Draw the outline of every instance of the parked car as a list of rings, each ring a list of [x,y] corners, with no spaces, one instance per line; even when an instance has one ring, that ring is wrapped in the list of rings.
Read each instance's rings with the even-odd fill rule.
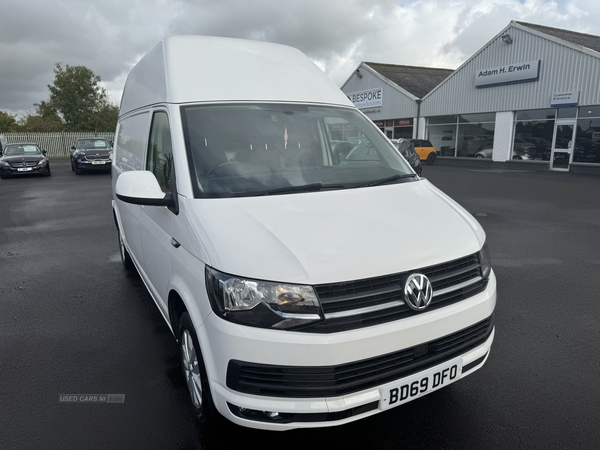
[[[492,158],[493,148],[485,148],[485,149],[478,151],[475,155],[476,158]]]
[[[418,156],[421,161],[426,161],[430,165],[434,163],[437,157],[437,151],[429,140],[415,139],[410,139]]]
[[[407,139],[391,139],[392,142],[402,155],[409,163],[415,172],[420,176],[422,172],[422,165],[413,145],[411,141]]]
[[[37,143],[13,143],[5,145],[0,160],[0,178],[6,178],[12,176],[16,176],[34,174],[43,174],[47,176],[51,176],[50,162],[46,156],[46,152],[39,147]]]
[[[577,138],[573,157],[573,161],[578,162],[596,162],[600,161],[600,143],[587,138]]]
[[[537,154],[535,145],[527,141],[522,138],[514,138],[513,149],[513,160],[533,160],[537,158]]]
[[[112,159],[112,146],[106,139],[102,138],[88,137],[90,138],[78,138],[74,146],[71,147],[71,168],[77,175],[81,174],[85,171],[92,170],[99,170],[110,171]]]
[[[547,139],[539,137],[522,137],[522,139],[533,144],[535,146],[536,156],[539,159],[547,161],[550,159],[551,149],[551,141]]]
[[[480,136],[473,136],[466,144],[467,148],[467,152],[466,156],[471,157],[476,157],[479,152],[485,150],[491,150],[493,147],[493,143],[494,139],[492,138]]]
[[[426,179],[419,178],[391,142],[310,59],[294,48],[265,42],[201,36],[174,36],[165,39],[138,62],[126,80],[120,108],[112,176],[113,210],[123,267],[136,268],[179,345],[182,376],[189,393],[192,412],[203,428],[212,426],[223,417],[241,426],[274,430],[342,425],[399,406],[474,373],[488,358],[495,332],[496,282],[484,231],[475,218]],[[341,127],[359,134],[361,140],[339,165],[333,162],[329,137]],[[145,170],[131,170],[132,164],[122,165],[121,154],[137,155]]]

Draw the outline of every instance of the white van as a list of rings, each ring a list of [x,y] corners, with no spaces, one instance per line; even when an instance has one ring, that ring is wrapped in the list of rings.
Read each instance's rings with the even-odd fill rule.
[[[210,426],[223,417],[242,426],[273,430],[339,425],[388,410],[454,382],[480,368],[487,360],[494,335],[496,284],[482,228],[470,214],[426,180],[420,179],[388,140],[306,56],[294,48],[262,42],[199,36],[168,37],[151,50],[133,69],[126,80],[121,106],[113,165],[113,208],[124,266],[136,268],[179,343],[182,367],[195,415],[203,425]]]

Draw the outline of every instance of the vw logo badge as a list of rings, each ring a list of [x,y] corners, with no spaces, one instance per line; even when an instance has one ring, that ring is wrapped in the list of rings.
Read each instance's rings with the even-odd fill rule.
[[[404,287],[404,296],[406,304],[412,309],[416,311],[423,311],[428,307],[432,299],[433,293],[431,284],[428,278],[422,274],[415,273],[410,275],[406,281]]]

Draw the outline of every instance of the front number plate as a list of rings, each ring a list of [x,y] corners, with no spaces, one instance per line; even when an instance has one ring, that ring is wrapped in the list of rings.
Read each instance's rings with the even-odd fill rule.
[[[92,161],[93,166],[94,165],[105,164],[105,161]]]
[[[22,172],[27,171],[32,171],[32,168],[19,168],[16,170]]]
[[[383,410],[389,409],[400,405],[448,385],[460,379],[462,375],[462,358],[458,358],[444,364],[404,379],[380,389],[381,398],[379,408]]]

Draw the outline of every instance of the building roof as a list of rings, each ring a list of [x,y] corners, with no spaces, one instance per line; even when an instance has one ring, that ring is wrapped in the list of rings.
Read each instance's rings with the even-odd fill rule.
[[[364,63],[384,77],[393,82],[413,95],[420,99],[422,98],[451,74],[455,71],[451,69],[443,69],[437,68],[409,66],[366,62]]]
[[[517,21],[516,23],[523,26],[571,43],[582,46],[595,51],[600,52],[600,36],[591,35],[567,30]]]

